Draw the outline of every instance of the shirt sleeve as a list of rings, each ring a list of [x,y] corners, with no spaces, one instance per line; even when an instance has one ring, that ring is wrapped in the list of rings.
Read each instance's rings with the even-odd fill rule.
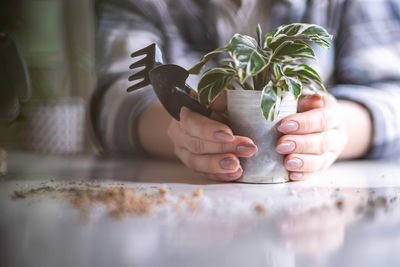
[[[335,76],[337,84],[329,90],[339,99],[344,99],[358,102],[369,110],[373,123],[373,138],[371,148],[366,157],[371,158],[379,158],[392,156],[400,153],[400,42],[400,5],[398,1],[368,0],[349,1],[345,4],[344,11],[338,35],[335,41],[336,55],[336,71]]]
[[[174,6],[168,7],[165,1],[157,0],[140,1],[132,0],[98,0],[96,4],[97,25],[96,36],[96,72],[98,76],[98,85],[92,97],[90,108],[90,116],[93,129],[101,150],[107,153],[122,154],[132,154],[138,156],[145,156],[144,151],[139,142],[137,131],[137,127],[140,116],[157,98],[150,85],[130,93],[125,90],[132,84],[127,79],[133,72],[128,67],[137,59],[130,58],[130,54],[153,43],[157,43],[163,53],[164,60],[168,63],[174,63],[186,68],[190,67],[194,62],[200,58],[200,53],[190,48],[184,41],[171,13],[178,17],[183,17],[178,14],[179,10]],[[192,85],[196,77],[189,77],[187,82]]]
[[[106,153],[143,155],[143,150],[140,146],[137,136],[137,124],[140,115],[156,98],[150,85],[128,94],[126,89],[131,85],[127,78],[131,73],[128,67],[134,62],[130,56],[132,52],[155,42],[162,46],[163,42],[162,35],[157,27],[158,7],[152,4],[139,5],[132,1],[124,1],[115,0],[111,1],[96,1],[96,15],[97,19],[96,40],[96,71],[98,78],[98,85],[92,96],[90,108],[90,117],[95,135],[102,151]],[[151,21],[145,17],[149,14],[154,14],[155,19]]]

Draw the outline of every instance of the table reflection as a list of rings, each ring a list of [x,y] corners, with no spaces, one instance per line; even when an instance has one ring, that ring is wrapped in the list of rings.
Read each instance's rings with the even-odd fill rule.
[[[347,163],[337,167],[313,181],[281,184],[216,183],[192,172],[176,162],[147,161],[125,158],[101,158],[93,157],[71,158],[25,157],[24,165],[20,160],[22,155],[14,154],[11,158],[9,174],[3,178],[0,188],[0,236],[1,266],[209,266],[346,266],[350,261],[352,266],[397,266],[400,262],[400,230],[398,226],[400,222],[400,187],[391,179],[388,187],[382,181],[380,187],[368,186],[368,179],[359,176],[352,185],[341,186],[342,181],[329,178],[332,174],[343,173],[348,167]],[[20,187],[35,188],[50,178],[49,187],[77,180],[98,184],[105,187],[118,183],[139,193],[157,194],[161,186],[168,189],[167,204],[158,206],[152,213],[143,215],[134,214],[117,219],[108,216],[106,208],[100,205],[93,206],[90,211],[91,220],[83,224],[78,211],[69,202],[50,197],[43,197],[39,199],[28,198],[13,200],[8,195]],[[201,188],[204,194],[194,200],[200,208],[193,210],[182,205],[178,210],[172,206]],[[368,166],[355,164],[363,174]]]

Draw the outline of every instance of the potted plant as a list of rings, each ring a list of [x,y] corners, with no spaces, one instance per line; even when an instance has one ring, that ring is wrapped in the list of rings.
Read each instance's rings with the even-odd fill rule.
[[[235,34],[226,46],[217,49],[203,56],[199,62],[188,71],[192,74],[199,74],[204,65],[214,56],[218,54],[226,54],[230,57],[223,58],[221,65],[209,69],[203,73],[198,85],[198,101],[205,105],[210,105],[223,91],[227,89],[227,107],[229,124],[235,134],[250,137],[258,146],[259,152],[251,158],[242,158],[241,162],[244,172],[239,181],[259,183],[274,183],[288,181],[288,174],[283,165],[283,156],[274,151],[279,134],[276,128],[278,123],[283,117],[296,112],[297,108],[297,101],[305,86],[314,91],[326,90],[319,75],[314,69],[300,61],[304,59],[316,59],[314,51],[308,43],[314,43],[328,49],[331,44],[326,40],[333,38],[323,27],[313,24],[296,23],[280,26],[263,37],[260,26],[257,27],[257,39],[241,34]]]

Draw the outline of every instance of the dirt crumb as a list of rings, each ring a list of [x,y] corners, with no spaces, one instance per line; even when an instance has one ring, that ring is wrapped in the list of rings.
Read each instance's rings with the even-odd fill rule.
[[[202,197],[203,195],[203,191],[201,188],[193,192],[193,196],[196,197]]]
[[[256,204],[254,207],[254,209],[257,213],[261,214],[265,214],[266,212],[266,208],[261,204]]]
[[[344,202],[341,200],[337,200],[335,203],[336,208],[341,211],[344,209]]]
[[[160,187],[159,190],[159,194],[164,195],[168,194],[169,192],[169,190],[168,189],[164,187]]]

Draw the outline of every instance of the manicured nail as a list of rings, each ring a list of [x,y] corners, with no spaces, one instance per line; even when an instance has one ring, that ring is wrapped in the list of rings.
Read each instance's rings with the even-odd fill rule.
[[[231,141],[234,139],[234,136],[231,134],[224,131],[218,131],[214,133],[214,136],[217,140],[226,142]]]
[[[225,158],[220,161],[220,164],[221,168],[228,170],[235,169],[237,168],[237,161],[234,160],[234,159],[227,157],[229,158]]]
[[[311,96],[312,100],[317,101],[322,100],[322,96],[319,94],[314,94]]]
[[[239,168],[239,170],[233,173],[230,173],[226,175],[231,178],[238,177],[242,172],[242,168]]]
[[[254,144],[248,143],[240,143],[237,147],[236,149],[239,154],[244,155],[249,155],[253,154],[257,152],[257,148]]]
[[[289,176],[291,180],[301,180],[303,176],[303,173],[299,172],[294,172],[290,173],[290,176]]]
[[[300,159],[296,158],[293,158],[289,160],[286,163],[286,167],[290,170],[294,170],[298,169],[302,167],[303,163]]]
[[[297,122],[293,121],[288,121],[283,123],[278,127],[278,129],[279,131],[285,133],[293,132],[297,130],[298,130],[299,126]]]
[[[310,99],[315,101],[322,100],[322,96],[320,94],[314,93],[316,94],[309,94],[304,96],[303,98],[306,99]]]
[[[295,143],[291,141],[286,141],[281,143],[276,147],[276,151],[279,153],[284,154],[291,153],[295,148]]]

